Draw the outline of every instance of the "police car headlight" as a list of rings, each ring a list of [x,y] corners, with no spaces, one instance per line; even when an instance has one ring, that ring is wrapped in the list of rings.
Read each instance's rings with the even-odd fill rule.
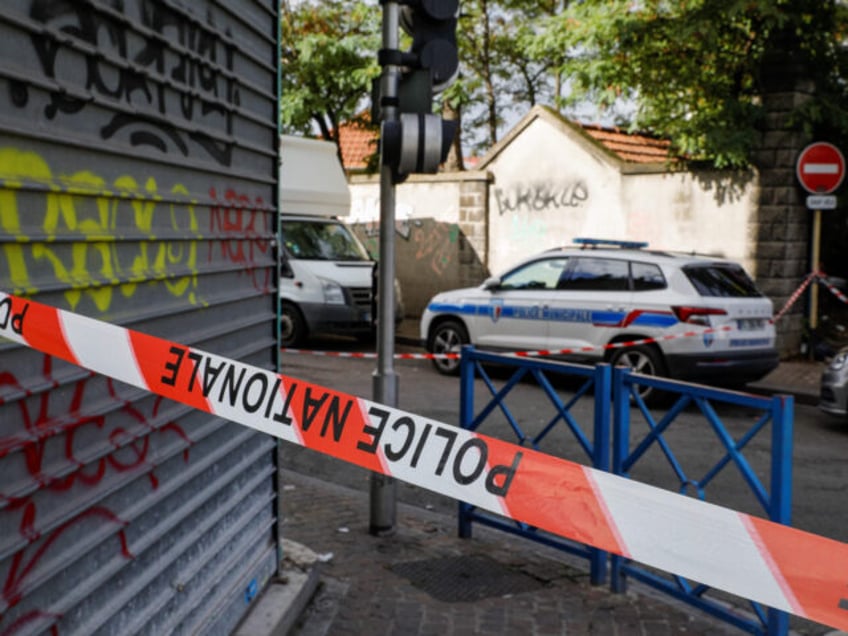
[[[345,295],[342,287],[338,284],[327,279],[319,278],[321,285],[325,303],[330,304],[345,304]]]
[[[840,370],[845,367],[848,362],[848,351],[844,350],[836,354],[832,360],[829,365],[831,369],[836,371]]]

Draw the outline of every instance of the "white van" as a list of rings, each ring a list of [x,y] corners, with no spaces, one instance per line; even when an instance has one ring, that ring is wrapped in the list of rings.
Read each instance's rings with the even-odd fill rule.
[[[367,340],[375,336],[375,263],[361,243],[347,225],[338,218],[350,213],[350,191],[334,143],[291,136],[281,136],[280,204],[282,237],[281,274],[279,289],[281,301],[281,344],[285,347],[301,346],[310,335],[318,333],[347,334]],[[400,308],[399,288],[395,283],[396,303]],[[397,319],[402,318],[402,309],[398,309]]]

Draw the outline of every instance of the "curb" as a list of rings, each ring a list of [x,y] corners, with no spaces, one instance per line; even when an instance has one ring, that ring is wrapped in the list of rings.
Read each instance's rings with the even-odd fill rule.
[[[312,550],[298,543],[283,539],[282,549],[285,556],[281,571],[276,580],[271,582],[231,636],[285,636],[289,634],[309,604],[316,592],[319,584],[319,575],[317,563],[321,560]]]

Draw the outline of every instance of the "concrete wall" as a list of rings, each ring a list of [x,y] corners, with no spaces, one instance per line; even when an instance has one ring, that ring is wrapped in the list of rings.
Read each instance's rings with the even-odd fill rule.
[[[679,173],[629,173],[623,178],[622,202],[626,212],[626,238],[648,241],[652,248],[677,251],[691,251],[719,256],[741,262],[752,276],[757,277],[756,247],[752,239],[755,225],[758,188],[753,174],[722,174],[717,172]]]
[[[543,119],[536,119],[485,167],[494,175],[489,197],[491,211],[489,229],[490,253],[488,262],[493,271],[501,271],[519,259],[545,249],[570,244],[575,236],[647,241],[652,248],[714,254],[740,261],[755,275],[756,261],[751,239],[757,199],[756,182],[751,174],[669,172],[663,166],[622,164],[597,147],[569,134],[569,129]]]
[[[490,248],[488,264],[493,273],[500,272],[520,259],[545,249],[566,245],[576,236],[590,236],[620,239],[627,238],[625,210],[621,200],[621,175],[600,150],[588,146],[579,149],[567,142],[561,131],[549,122],[538,119],[513,139],[486,167],[494,178],[489,193],[490,220],[488,230]]]
[[[487,275],[500,273],[520,259],[547,249],[570,244],[576,236],[648,241],[652,248],[713,254],[739,261],[756,278],[763,261],[757,257],[759,181],[754,173],[728,173],[713,171],[671,172],[662,164],[628,164],[575,128],[552,117],[541,116],[514,131],[485,157],[480,171],[412,177],[396,187],[396,236],[397,270],[409,316],[417,317],[433,292],[480,283]],[[351,182],[352,211],[350,219],[374,256],[378,254],[380,186],[377,177],[354,177]]]

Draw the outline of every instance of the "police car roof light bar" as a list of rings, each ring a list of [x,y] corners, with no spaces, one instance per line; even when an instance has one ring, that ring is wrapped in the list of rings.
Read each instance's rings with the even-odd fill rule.
[[[608,246],[632,249],[640,249],[648,247],[649,242],[632,241],[607,239],[587,238],[574,238],[573,242],[581,245],[584,247],[595,247]]]

